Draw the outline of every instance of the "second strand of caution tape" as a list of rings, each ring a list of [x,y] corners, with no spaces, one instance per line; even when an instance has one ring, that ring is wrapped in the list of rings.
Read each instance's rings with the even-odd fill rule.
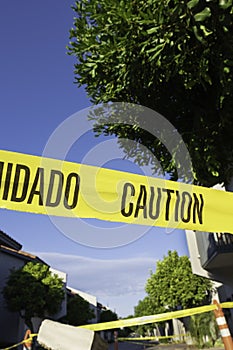
[[[199,307],[169,312],[155,315],[145,316],[127,319],[123,319],[115,321],[106,322],[93,324],[83,325],[78,327],[89,329],[94,331],[98,331],[107,330],[126,327],[135,326],[165,321],[172,319],[185,317],[212,311],[218,308],[213,304],[207,305]],[[233,302],[226,302],[219,304],[222,308],[233,308]],[[4,349],[0,349],[1,350],[9,350],[16,347],[21,344],[26,342],[30,339],[28,339],[16,344],[11,346]],[[30,338],[37,336],[37,334],[32,334]]]
[[[134,318],[127,319],[123,319],[115,321],[106,322],[102,323],[92,324],[81,326],[82,328],[86,328],[95,331],[107,330],[126,327],[143,325],[146,324],[160,322],[165,321],[176,318],[180,318],[211,311],[215,310],[217,307],[213,304],[211,305],[207,305],[199,307],[182,310],[175,311],[154,315],[138,317]],[[233,308],[233,302],[226,302],[219,305],[223,308]]]

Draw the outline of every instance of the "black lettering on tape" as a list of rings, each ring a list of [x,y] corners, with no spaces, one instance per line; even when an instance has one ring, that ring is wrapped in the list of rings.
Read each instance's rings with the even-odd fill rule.
[[[35,195],[38,196],[39,196],[39,205],[41,206],[43,205],[44,191],[44,169],[42,168],[38,168],[36,173],[34,181],[32,185],[31,189],[27,203],[30,204],[31,204],[33,199]],[[37,189],[38,185],[39,183],[39,189]]]
[[[77,204],[78,200],[79,191],[80,181],[80,177],[78,174],[74,173],[70,173],[67,178],[66,183],[65,191],[64,204],[65,208],[69,209],[70,210],[75,208]],[[70,194],[70,192],[72,180],[73,178],[75,183],[74,185],[75,187],[74,189],[73,196],[71,204],[69,204]]]
[[[160,215],[161,197],[162,197],[161,192],[161,188],[157,188],[157,193],[156,204],[155,201],[155,194],[154,187],[151,186],[150,189],[151,192],[149,204],[149,217],[154,220],[158,219],[159,215]],[[153,211],[154,209],[155,207],[155,212]]]
[[[174,190],[168,189],[163,189],[162,191],[167,193],[166,207],[165,210],[165,220],[168,221],[169,221],[170,214],[169,210],[170,211],[171,194],[172,193],[174,193]]]
[[[12,171],[13,163],[8,163],[6,175],[5,182],[4,190],[2,199],[5,200],[9,199],[8,198],[9,188],[10,188],[11,176]]]
[[[193,223],[196,223],[196,214],[198,218],[200,224],[203,224],[203,215],[204,201],[203,196],[200,192],[199,196],[200,198],[200,203],[198,198],[195,192],[193,195],[194,199],[193,212]]]
[[[175,216],[174,214],[175,218],[175,221],[178,222],[179,220],[179,212],[180,198],[180,194],[178,190],[174,191],[176,192],[176,196],[175,211]]]
[[[182,194],[181,209],[181,218],[183,222],[188,223],[190,221],[191,217],[192,198],[192,197],[189,192],[184,191]]]
[[[11,201],[18,202],[20,202],[24,201],[27,195],[28,185],[29,187],[30,170],[28,166],[21,164],[17,164],[16,167],[14,179],[13,184],[12,192],[11,197]],[[19,185],[22,184],[22,189],[20,194],[18,193]],[[22,178],[23,175],[23,180]]]
[[[0,162],[0,187],[1,189],[2,179],[4,165],[4,162]]]
[[[132,215],[133,209],[133,203],[130,202],[128,205],[128,210],[126,210],[126,202],[128,195],[128,188],[130,191],[130,196],[134,196],[135,194],[135,189],[133,185],[134,184],[129,183],[125,183],[124,185],[122,197],[121,206],[121,214],[126,217],[130,217],[128,216]]]
[[[139,211],[139,210],[143,210],[143,214],[144,218],[147,218],[146,206],[147,200],[147,194],[145,185],[140,185],[140,190],[136,205],[136,207],[134,217],[138,217]]]
[[[51,170],[49,184],[48,191],[46,199],[46,204],[44,205],[51,207],[55,207],[59,205],[61,199],[63,184],[64,180],[64,176],[62,172],[58,170]],[[56,177],[58,181],[57,184],[55,180],[55,179]],[[56,186],[55,187],[55,182],[56,184]],[[53,201],[52,199],[53,196]]]

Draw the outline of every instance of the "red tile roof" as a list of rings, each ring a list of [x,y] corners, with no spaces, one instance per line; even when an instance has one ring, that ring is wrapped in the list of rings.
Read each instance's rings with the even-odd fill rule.
[[[8,254],[11,254],[18,257],[19,258],[23,260],[29,261],[33,261],[42,263],[46,265],[49,265],[46,263],[38,257],[30,253],[20,250],[16,250],[12,248],[2,245],[0,245],[0,251],[2,251]]]

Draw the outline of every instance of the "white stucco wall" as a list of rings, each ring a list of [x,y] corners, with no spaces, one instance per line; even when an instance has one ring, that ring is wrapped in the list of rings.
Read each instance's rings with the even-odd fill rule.
[[[185,231],[186,235],[186,238],[189,252],[192,269],[193,273],[207,278],[211,278],[211,276],[207,271],[202,268],[200,260],[200,257],[197,245],[196,239],[195,232],[191,230],[187,230]]]

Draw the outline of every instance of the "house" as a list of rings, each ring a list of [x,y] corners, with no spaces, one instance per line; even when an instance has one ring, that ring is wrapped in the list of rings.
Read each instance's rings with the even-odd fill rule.
[[[192,269],[193,273],[210,279],[214,281],[214,285],[217,292],[214,298],[218,298],[220,302],[229,301],[233,301],[233,278],[232,274],[233,264],[233,235],[228,233],[219,233],[197,232],[186,230],[186,236]],[[230,329],[233,336],[233,309],[228,309],[225,314]],[[214,189],[224,190],[224,188],[217,185]]]
[[[24,338],[25,330],[25,326],[23,318],[17,312],[10,312],[7,308],[5,300],[2,293],[1,293],[8,279],[12,269],[18,269],[25,265],[28,262],[42,263],[48,266],[48,264],[37,256],[22,250],[22,245],[5,233],[0,230],[0,347],[3,347],[20,342]],[[97,302],[97,298],[92,295],[76,289],[67,286],[67,274],[63,272],[54,269],[50,267],[50,271],[54,274],[58,275],[63,281],[64,297],[60,311],[54,315],[47,315],[47,317],[56,320],[62,319],[67,314],[67,297],[78,294],[89,303],[90,308],[93,310],[95,317],[89,322],[96,323],[99,321],[101,310],[106,309],[104,306]],[[33,319],[34,331],[37,332],[42,321],[40,318],[34,317]]]
[[[25,325],[23,320],[18,313],[9,311],[6,306],[5,300],[3,296],[2,291],[7,281],[12,269],[18,269],[25,265],[26,263],[31,261],[48,265],[42,260],[38,257],[22,250],[22,245],[16,241],[4,232],[0,230],[0,344],[4,345],[17,343],[23,339],[25,331]],[[61,312],[57,315],[55,315],[54,319],[58,319],[62,315],[66,315],[66,300],[63,303]],[[66,279],[64,275],[60,271],[60,276],[63,277],[64,283],[64,289],[65,287]],[[41,320],[35,320],[36,329],[38,327]],[[58,273],[58,271],[53,271],[54,273]]]
[[[88,323],[96,323],[100,322],[100,317],[101,311],[105,311],[109,309],[108,308],[97,301],[97,300],[96,296],[94,296],[85,292],[69,287],[67,289],[68,292],[66,296],[71,297],[75,295],[78,295],[88,302],[90,308],[93,312],[94,313],[94,317],[90,320],[89,319]],[[100,331],[99,335],[100,333],[101,338],[107,341],[113,341],[113,333],[115,333],[111,330],[106,330],[104,331]]]
[[[62,302],[61,307],[58,313],[56,313],[53,317],[54,320],[58,320],[66,315],[67,311],[67,273],[60,271],[51,267],[50,268],[51,273],[56,275],[60,278],[61,278],[63,282],[64,298]]]
[[[69,287],[67,287],[68,295],[78,295],[80,296],[89,303],[89,306],[92,311],[93,311],[94,315],[94,316],[90,321],[89,319],[89,323],[98,323],[100,319],[100,314],[101,310],[106,309],[103,305],[98,302],[96,296],[94,296],[88,293],[84,292],[80,290]]]
[[[55,274],[60,278],[62,279],[63,283],[64,296],[60,309],[56,314],[52,315],[47,315],[48,318],[56,321],[66,316],[67,312],[67,291],[66,287],[67,281],[67,275],[66,273],[55,269],[50,267],[49,269],[51,273],[55,275]],[[32,320],[35,332],[38,332],[40,326],[42,321],[42,319],[38,317],[34,317]]]
[[[16,343],[23,338],[24,330],[24,323],[21,317],[17,313],[9,312],[6,306],[2,291],[6,283],[10,273],[12,269],[18,269],[28,262],[32,261],[44,263],[42,260],[35,256],[26,252],[22,251],[22,245],[17,242],[12,238],[2,231],[0,231],[0,297],[0,330],[1,328],[0,337],[0,343],[3,344]]]

